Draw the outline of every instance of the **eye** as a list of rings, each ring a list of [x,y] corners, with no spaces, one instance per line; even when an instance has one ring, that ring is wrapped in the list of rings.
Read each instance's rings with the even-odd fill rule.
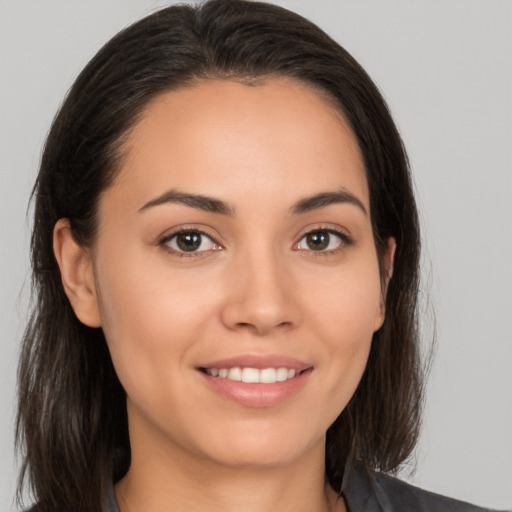
[[[309,250],[319,252],[328,252],[333,251],[348,243],[348,238],[347,236],[332,230],[321,229],[319,230],[312,231],[303,236],[295,247],[298,250]]]
[[[183,230],[168,237],[161,241],[161,245],[171,250],[171,252],[184,253],[195,253],[216,250],[222,248],[209,235],[197,230]]]

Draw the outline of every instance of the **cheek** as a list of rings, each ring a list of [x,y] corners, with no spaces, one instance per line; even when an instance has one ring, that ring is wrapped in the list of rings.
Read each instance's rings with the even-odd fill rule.
[[[166,385],[172,373],[174,380],[179,374],[179,367],[193,348],[194,335],[213,317],[213,308],[211,296],[202,290],[199,277],[169,272],[169,270],[143,261],[126,257],[118,259],[119,264],[114,267],[107,264],[98,266],[98,274],[97,285],[102,325],[117,373],[127,392],[140,386],[156,387]]]
[[[308,280],[316,286],[304,286],[304,293],[307,297],[308,307],[312,321],[317,320],[317,328],[321,331],[328,331],[330,338],[344,340],[344,344],[357,346],[363,339],[370,339],[375,329],[375,323],[380,315],[381,293],[380,276],[376,257],[363,257],[357,259],[357,264],[352,264],[343,265],[336,269],[321,269],[316,275],[311,273]]]
[[[380,302],[381,298],[380,277],[376,257],[367,261],[361,260],[359,265],[351,265],[331,273],[329,278],[322,279],[317,274],[315,283],[323,283],[323,287],[315,287],[308,295],[308,322],[312,326],[313,332],[319,339],[324,350],[320,355],[321,363],[329,374],[329,392],[335,399],[333,403],[337,409],[333,413],[335,418],[344,407],[354,392],[365,369],[377,320],[380,314]]]

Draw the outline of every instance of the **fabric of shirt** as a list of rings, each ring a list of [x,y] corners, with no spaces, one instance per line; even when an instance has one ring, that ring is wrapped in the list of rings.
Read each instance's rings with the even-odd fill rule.
[[[424,490],[385,474],[376,472],[368,471],[361,466],[354,466],[345,473],[342,493],[345,499],[349,512],[485,512],[491,512],[491,508],[484,508]]]

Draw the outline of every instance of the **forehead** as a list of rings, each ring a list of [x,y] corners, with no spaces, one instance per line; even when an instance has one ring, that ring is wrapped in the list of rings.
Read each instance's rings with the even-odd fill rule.
[[[162,192],[162,188],[176,187],[223,197],[232,194],[242,200],[244,195],[268,192],[272,189],[279,189],[283,201],[287,199],[283,190],[288,186],[291,201],[301,194],[310,195],[316,192],[346,188],[360,197],[368,208],[368,193],[364,166],[355,136],[339,110],[311,86],[289,79],[268,79],[255,85],[225,80],[202,81],[184,89],[165,92],[151,101],[132,130],[124,146],[121,169],[117,181],[119,185],[124,184],[147,198]]]

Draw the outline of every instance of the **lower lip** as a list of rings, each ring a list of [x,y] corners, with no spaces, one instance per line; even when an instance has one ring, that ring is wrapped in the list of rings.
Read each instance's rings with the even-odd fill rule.
[[[297,376],[291,379],[284,381],[267,384],[261,383],[248,383],[231,380],[227,378],[213,377],[201,371],[200,372],[207,383],[214,391],[227,398],[244,406],[257,408],[270,407],[280,404],[299,392],[306,383],[313,369],[311,368],[302,372]]]

